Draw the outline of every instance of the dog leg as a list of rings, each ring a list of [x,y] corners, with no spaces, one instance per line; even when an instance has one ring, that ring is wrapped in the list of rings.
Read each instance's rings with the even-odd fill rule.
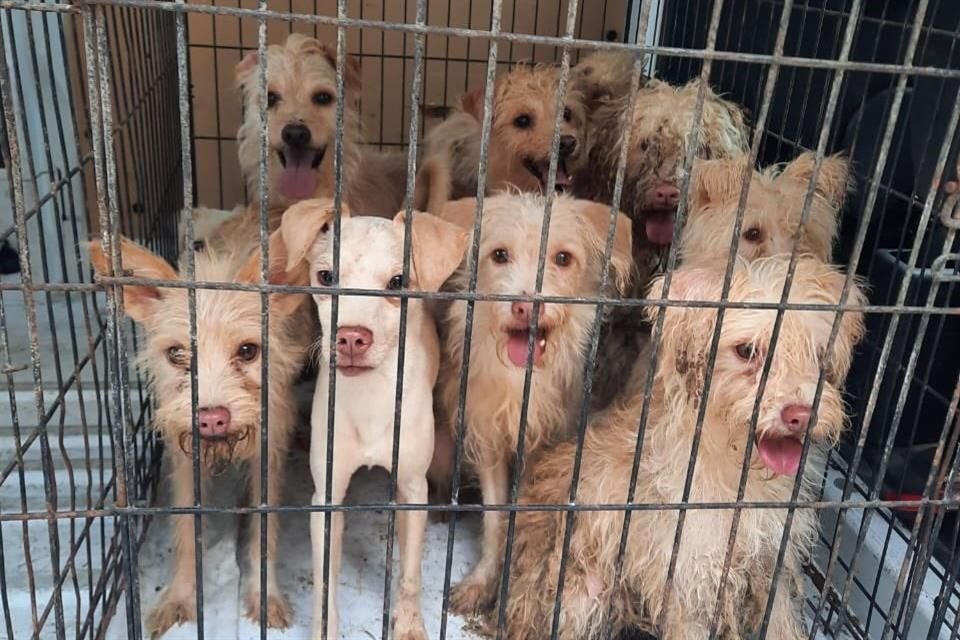
[[[496,598],[503,557],[503,513],[499,511],[484,511],[483,516],[483,530],[481,559],[475,568],[459,583],[453,588],[450,599],[451,609],[456,613],[463,615],[472,615],[489,610]],[[506,503],[508,479],[507,467],[499,461],[493,464],[478,463],[477,470],[484,504],[502,505]]]
[[[795,605],[798,590],[793,588],[796,582],[793,576],[789,576],[790,570],[785,570],[779,581],[780,585],[776,592],[767,633],[767,637],[774,638],[782,638],[786,640],[799,640],[808,636],[803,630],[803,626],[798,617]],[[763,602],[758,602],[763,608],[758,609],[759,613],[765,610],[765,597]],[[757,617],[758,627],[763,614]]]
[[[399,536],[401,567],[398,589],[398,599],[393,613],[394,621],[394,640],[426,640],[427,637],[422,616],[421,599],[421,568],[425,530],[427,519],[427,512],[406,510],[399,513]],[[399,479],[398,494],[400,502],[408,504],[425,504],[427,499],[427,482],[422,472],[411,473]]]
[[[455,451],[455,443],[453,437],[445,427],[435,428],[434,437],[434,453],[427,474],[427,478],[429,482],[429,504],[450,505],[453,470],[453,458]],[[448,518],[448,511],[433,511],[428,515],[431,522],[446,522]]]
[[[310,518],[314,581],[313,616],[312,640],[338,640],[338,615],[336,601],[336,588],[340,568],[343,527],[343,512],[311,512]],[[326,456],[326,443],[327,435],[324,430],[314,430],[311,446],[311,471],[314,479],[315,491],[312,500],[313,506],[326,504],[327,473]],[[331,505],[342,504],[354,468],[347,468],[343,456],[335,457],[332,476]],[[324,558],[325,528],[329,518],[330,527],[329,572]],[[327,626],[325,634],[323,629],[324,585],[324,575],[327,571]],[[321,422],[317,420],[315,412],[313,423],[326,425],[326,418]],[[344,452],[344,447],[337,443],[334,449]]]
[[[196,587],[194,515],[173,515],[172,519],[174,544],[173,574],[158,603],[149,614],[147,620],[147,629],[152,638],[157,638],[174,625],[196,620]],[[173,491],[173,506],[186,507],[193,505],[194,494],[192,461],[178,452],[171,452]]]
[[[278,513],[269,513],[267,517],[266,606],[266,624],[268,628],[286,629],[292,621],[292,612],[281,592],[276,578],[276,563],[278,524]],[[246,616],[255,622],[260,620],[260,605],[261,595],[260,570],[261,554],[260,541],[261,514],[253,514],[252,519],[249,561],[250,565],[248,590],[246,600]],[[282,498],[282,470],[286,455],[286,448],[281,451],[271,451],[268,458],[267,504],[271,506],[280,505]],[[251,504],[259,504],[261,494],[260,471],[260,459],[258,455],[251,463]]]

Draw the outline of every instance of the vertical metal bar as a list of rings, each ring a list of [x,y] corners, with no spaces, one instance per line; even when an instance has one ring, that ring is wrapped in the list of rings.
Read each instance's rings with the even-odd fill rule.
[[[202,475],[200,467],[201,441],[199,431],[199,420],[197,294],[196,288],[190,287],[187,292],[190,362],[191,433],[192,473],[194,505],[199,510],[193,515],[194,527],[194,555],[197,627],[197,639],[202,640],[205,634],[204,625],[204,610],[202,510]],[[183,206],[188,208],[193,201],[193,173],[190,108],[189,99],[190,91],[188,71],[188,43],[186,14],[178,11],[175,15],[178,108],[180,119],[180,154],[182,182]],[[196,282],[195,252],[187,250],[186,255],[186,266],[185,280],[192,283]],[[191,213],[182,217],[185,223],[186,247],[192,247],[194,238],[193,217]],[[182,4],[186,0],[175,0]]]
[[[402,415],[403,386],[409,298],[403,297],[400,301],[400,319],[398,340],[397,379],[394,398],[394,417],[388,502],[393,509],[388,510],[383,608],[381,624],[381,638],[387,640],[390,629],[390,610],[395,529],[400,438]],[[414,66],[411,87],[409,142],[407,157],[407,172],[404,201],[405,212],[402,269],[404,287],[409,283],[412,247],[413,201],[416,167],[419,116],[423,77],[424,35],[419,33],[414,36]],[[417,0],[415,21],[418,26],[426,23],[426,0]]]
[[[492,36],[489,45],[484,94],[484,102],[479,153],[476,214],[471,236],[472,240],[468,261],[469,271],[467,290],[470,295],[465,302],[466,307],[462,364],[458,392],[459,401],[455,421],[454,455],[452,469],[451,504],[458,505],[460,485],[461,456],[465,434],[465,420],[475,306],[476,300],[470,296],[476,295],[479,251],[489,156],[490,139],[492,130],[492,106],[497,69],[498,42],[496,38],[501,29],[503,0],[493,0],[490,31]],[[455,508],[449,515],[441,613],[441,623],[440,640],[445,640],[446,633],[456,521],[458,512]]]
[[[330,549],[334,511],[331,505],[334,458],[336,395],[336,338],[338,318],[339,294],[335,291],[331,296],[331,316],[328,340],[329,365],[327,407],[327,453],[324,504],[325,508],[323,555],[324,559],[323,596],[321,621],[323,629],[327,629],[329,614]],[[343,187],[342,183],[343,167],[343,127],[345,112],[345,67],[347,63],[346,32],[341,23],[337,23],[336,100],[336,125],[334,141],[334,230],[332,247],[335,282],[339,287],[339,277],[342,223]],[[339,21],[347,17],[346,0],[337,0],[337,14]],[[322,384],[318,377],[317,385]],[[381,139],[382,135],[382,121],[381,117]],[[381,90],[381,107],[383,101]]]
[[[259,155],[258,160],[259,225],[260,277],[262,285],[269,282],[269,199],[267,110],[268,106],[267,77],[268,60],[267,41],[267,21],[261,18],[258,22],[258,106]],[[269,295],[261,289],[260,293],[261,313],[261,361],[259,469],[251,471],[260,474],[260,495],[252,497],[261,508],[267,503],[269,475],[268,470],[271,453],[269,443]],[[251,540],[250,544],[260,544],[258,576],[260,599],[258,617],[261,640],[267,640],[267,595],[268,517],[267,511],[258,511],[252,516],[259,519],[259,540]],[[258,0],[258,10],[265,11],[267,7],[267,0]]]
[[[102,8],[89,6],[83,8],[84,42],[89,102],[90,127],[94,154],[96,194],[102,239],[105,253],[110,256],[113,273],[120,273],[119,241],[114,232],[116,213],[110,201],[109,185],[115,180],[114,158],[108,147],[112,149],[112,112],[109,72],[100,38],[102,27]],[[107,340],[105,342],[110,400],[107,404],[111,439],[116,443],[123,443],[128,407],[126,392],[126,364],[125,333],[120,325],[120,286],[107,287],[107,311],[105,319]],[[119,531],[120,544],[123,549],[127,583],[126,613],[128,637],[137,640],[140,636],[139,597],[131,528],[130,515],[118,516],[115,526]],[[127,459],[125,448],[115,444],[113,448],[116,503],[118,510],[129,506],[127,492],[132,466]],[[107,549],[104,532],[101,528],[102,549]]]

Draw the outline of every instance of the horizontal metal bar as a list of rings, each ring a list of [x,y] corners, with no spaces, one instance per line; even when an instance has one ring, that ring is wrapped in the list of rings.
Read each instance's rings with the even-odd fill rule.
[[[46,512],[36,511],[0,514],[0,522],[114,517],[119,516],[131,517],[152,515],[243,514],[320,512],[354,512],[391,510],[465,513],[491,511],[510,512],[550,512],[661,511],[787,509],[836,510],[867,510],[930,507],[954,511],[960,510],[960,500],[954,498],[932,499],[919,500],[889,500],[797,501],[654,503],[530,504],[439,504],[381,503],[324,505],[272,505],[236,507],[204,507],[138,506]]]
[[[493,294],[462,292],[434,292],[357,289],[334,287],[323,287],[196,281],[177,281],[115,276],[97,276],[97,281],[106,284],[137,285],[176,289],[224,290],[244,292],[291,293],[367,297],[380,297],[456,301],[510,302],[519,301],[561,304],[601,304],[614,307],[654,306],[663,307],[821,311],[857,311],[867,313],[887,313],[943,315],[947,316],[960,315],[960,308],[933,308],[917,306],[795,303],[734,301],[697,301],[670,299],[622,298],[608,298],[601,296],[547,296],[540,294]],[[99,290],[104,288],[99,285],[58,283],[49,285],[51,289],[64,291],[79,290]],[[20,288],[0,282],[0,290]],[[45,286],[37,285],[37,290],[43,290]]]
[[[266,10],[219,6],[173,3],[160,0],[84,0],[76,5],[33,2],[12,2],[0,0],[0,8],[10,9],[69,12],[79,12],[78,5],[105,5],[154,9],[177,13],[193,13],[265,19],[352,28],[361,28],[429,35],[486,39],[541,46],[570,47],[592,50],[627,50],[650,55],[765,64],[774,62],[782,66],[818,69],[841,69],[870,72],[946,78],[960,78],[960,70],[915,66],[847,61],[842,63],[830,60],[788,56],[780,57],[739,52],[638,45],[541,35],[500,32],[494,33],[487,30],[410,24],[368,19],[342,18]]]

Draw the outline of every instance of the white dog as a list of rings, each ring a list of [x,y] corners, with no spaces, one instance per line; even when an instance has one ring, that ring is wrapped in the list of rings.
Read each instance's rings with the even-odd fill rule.
[[[313,505],[326,504],[327,484],[328,405],[330,365],[329,336],[336,331],[336,385],[331,503],[342,504],[352,474],[362,466],[392,468],[394,409],[399,354],[400,298],[377,296],[340,296],[335,330],[331,328],[332,295],[315,294],[321,324],[325,327],[317,387],[313,403],[310,463],[315,486]],[[284,240],[290,243],[288,269],[307,259],[313,287],[339,286],[354,289],[435,291],[458,266],[467,248],[467,232],[426,213],[416,213],[412,220],[410,286],[402,281],[405,213],[398,213],[393,221],[372,217],[353,217],[342,211],[339,275],[333,271],[333,208],[330,200],[309,200],[296,204],[284,213],[281,229]],[[433,390],[439,367],[439,344],[435,325],[420,299],[410,299],[407,306],[405,352],[397,482],[398,501],[424,505],[427,501],[426,473],[434,450]],[[426,640],[420,604],[421,579],[420,572],[426,511],[403,511],[399,514],[400,560],[399,594],[394,611],[394,637],[400,640]],[[322,620],[323,605],[325,512],[311,514],[315,597],[313,635],[315,640],[337,638],[338,620],[335,595],[340,565],[343,513],[335,513],[332,518],[328,596],[328,625],[324,631]]]

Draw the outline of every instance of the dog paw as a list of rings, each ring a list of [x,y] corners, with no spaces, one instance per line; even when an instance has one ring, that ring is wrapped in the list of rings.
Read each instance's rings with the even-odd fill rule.
[[[414,609],[402,607],[398,607],[398,610],[395,612],[393,625],[394,631],[393,636],[394,640],[427,640],[427,636],[423,620],[420,612]]]
[[[496,598],[496,581],[486,581],[468,577],[453,587],[450,597],[450,609],[455,613],[465,616],[477,615],[489,612],[493,606]]]
[[[148,615],[146,623],[148,632],[153,639],[158,638],[173,626],[195,621],[196,617],[195,613],[196,605],[194,594],[190,593],[173,595],[169,590],[164,592],[159,602]]]
[[[292,621],[292,613],[289,606],[283,597],[275,595],[268,595],[266,599],[266,624],[268,628],[285,629],[291,625]],[[260,593],[252,592],[248,594],[246,601],[246,617],[255,623],[259,623],[260,617]]]

